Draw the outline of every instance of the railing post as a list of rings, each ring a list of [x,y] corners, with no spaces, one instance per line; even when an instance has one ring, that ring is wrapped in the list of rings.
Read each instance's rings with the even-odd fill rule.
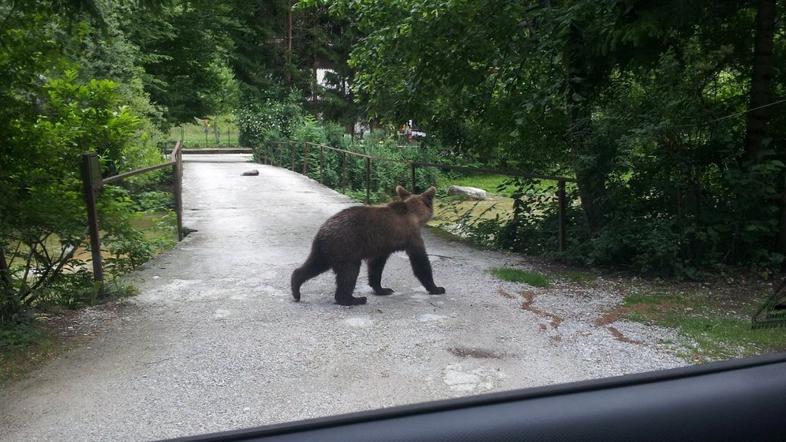
[[[291,171],[295,172],[295,152],[296,146],[295,148],[295,143],[291,142],[290,141],[291,159]]]
[[[325,162],[324,153],[324,148],[321,144],[320,147],[320,183],[324,185],[324,160]]]
[[[342,193],[346,193],[347,175],[347,155],[345,151],[343,154],[341,182]]]
[[[81,171],[88,221],[93,271],[93,278],[99,285],[99,290],[102,290],[103,278],[103,272],[97,211],[96,202],[97,193],[102,185],[100,167],[96,153],[82,153]]]
[[[303,170],[302,174],[307,176],[308,174],[308,161],[309,147],[308,143],[304,142],[303,147],[303,163],[302,170]]]
[[[272,144],[268,143],[265,143],[264,148],[265,155],[264,160],[264,164],[268,165],[272,164]]]
[[[175,148],[175,156],[173,165],[175,177],[174,184],[175,209],[176,213],[178,242],[183,240],[183,217],[182,194],[182,178],[183,174],[182,155],[182,147],[179,142]]]
[[[559,230],[558,234],[559,252],[565,252],[567,244],[566,233],[566,203],[565,180],[558,180],[559,220]]]
[[[411,162],[411,184],[412,182],[411,191],[413,193],[417,193],[416,184],[416,166],[415,162]]]
[[[370,196],[371,176],[371,172],[370,163],[371,165],[370,157],[365,157],[366,179],[366,194],[365,203],[367,206],[370,202]]]

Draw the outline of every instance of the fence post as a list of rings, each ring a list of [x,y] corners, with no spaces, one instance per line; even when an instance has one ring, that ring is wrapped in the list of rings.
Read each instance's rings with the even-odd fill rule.
[[[559,251],[563,253],[566,249],[566,203],[565,180],[558,180],[559,220],[559,228],[558,235]]]
[[[347,176],[347,156],[346,152],[343,153],[342,170],[342,174],[341,183],[342,193],[346,193]]]
[[[302,174],[307,176],[308,172],[308,159],[309,147],[308,143],[304,142],[303,147],[303,163],[302,170],[303,170]]]
[[[182,241],[183,237],[183,226],[182,187],[182,178],[183,174],[182,157],[182,146],[178,143],[175,148],[175,156],[173,165],[175,177],[174,184],[175,207],[177,223],[177,231],[178,241]]]
[[[416,166],[415,162],[411,162],[411,180],[412,184],[411,188],[412,193],[417,193],[416,184]]]
[[[324,153],[324,148],[321,144],[320,147],[320,183],[324,185],[324,160],[325,162]]]
[[[96,153],[82,153],[81,171],[88,221],[94,281],[99,282],[99,290],[102,290],[103,276],[102,260],[100,246],[100,237],[96,204],[96,194],[102,185],[100,167]]]
[[[291,142],[290,141],[291,159],[291,171],[295,171],[295,143]]]
[[[366,175],[366,194],[365,203],[367,206],[370,202],[370,194],[371,178],[371,174],[370,163],[371,165],[370,157],[366,157],[365,159]]]

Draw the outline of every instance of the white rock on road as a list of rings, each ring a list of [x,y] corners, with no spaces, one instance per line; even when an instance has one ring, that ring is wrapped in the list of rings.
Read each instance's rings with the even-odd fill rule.
[[[559,288],[539,289],[494,280],[487,268],[522,263],[523,257],[475,249],[425,233],[437,284],[446,287],[446,295],[428,296],[411,273],[406,255],[396,254],[388,261],[382,284],[397,291],[389,297],[374,297],[362,271],[356,291],[370,299],[364,306],[342,307],[333,304],[334,279],[329,272],[304,284],[302,302],[291,302],[289,275],[307,256],[313,236],[325,218],[353,203],[346,197],[290,171],[258,164],[259,180],[241,176],[248,167],[241,156],[186,156],[184,177],[185,225],[195,230],[182,243],[128,277],[141,291],[122,312],[123,316],[85,346],[69,352],[0,392],[0,439],[7,441],[52,440],[147,440],[206,433],[403,404],[664,368],[686,364],[658,344],[658,340],[675,339],[667,331],[630,323],[621,328],[632,342],[621,341],[592,320],[622,299],[617,295],[597,290],[580,293]],[[521,291],[534,293],[533,309],[522,309]]]

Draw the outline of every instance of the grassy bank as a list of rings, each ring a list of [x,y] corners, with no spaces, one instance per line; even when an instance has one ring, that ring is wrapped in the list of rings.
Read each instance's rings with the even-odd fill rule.
[[[238,128],[233,116],[229,115],[222,116],[213,116],[207,117],[208,121],[207,127],[202,123],[195,120],[193,123],[185,124],[171,128],[169,135],[171,140],[183,140],[183,144],[185,148],[192,149],[226,147],[235,147],[239,145],[238,137],[239,133]]]
[[[685,340],[684,346],[687,358],[695,362],[701,362],[709,360],[720,360],[786,350],[786,328],[751,329],[751,317],[765,297],[764,294],[757,296],[751,293],[737,295],[731,298],[721,295],[713,294],[708,290],[689,292],[633,292],[625,297],[624,305],[619,308],[621,318],[643,323],[667,327],[676,329]]]

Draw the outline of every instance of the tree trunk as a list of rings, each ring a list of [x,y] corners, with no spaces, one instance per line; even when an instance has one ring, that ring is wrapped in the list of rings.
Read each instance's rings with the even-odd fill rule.
[[[766,128],[770,113],[770,108],[759,108],[771,102],[770,86],[772,77],[773,39],[776,13],[775,8],[775,0],[758,0],[756,20],[756,31],[752,71],[749,112],[747,116],[747,123],[745,141],[745,152],[748,160],[755,162],[761,158],[763,148],[762,143],[766,133]]]
[[[573,145],[574,163],[579,193],[590,231],[595,234],[603,227],[608,207],[608,200],[605,186],[606,174],[601,153],[595,152],[591,144],[591,100],[593,92],[589,61],[583,57],[583,39],[579,27],[573,24],[569,33],[566,52],[567,74],[567,104],[569,120],[569,139]]]
[[[285,75],[286,83],[291,86],[292,84],[291,66],[292,60],[292,29],[293,25],[292,16],[292,5],[290,0],[287,0],[287,18],[288,22],[287,27],[287,39],[286,62]]]
[[[774,31],[776,14],[776,0],[758,0],[755,24],[755,37],[752,68],[749,111],[747,115],[745,141],[745,160],[748,165],[758,162],[764,155],[764,147],[763,142],[767,134],[767,126],[771,113],[770,108],[763,107],[772,101],[771,88],[773,61]],[[775,239],[775,250],[780,253],[786,255],[786,185],[783,172],[778,181],[778,186],[781,192],[779,222],[778,232]]]
[[[4,248],[2,243],[0,243],[0,293],[3,293],[6,289],[10,290],[11,285],[10,272],[5,256]]]

